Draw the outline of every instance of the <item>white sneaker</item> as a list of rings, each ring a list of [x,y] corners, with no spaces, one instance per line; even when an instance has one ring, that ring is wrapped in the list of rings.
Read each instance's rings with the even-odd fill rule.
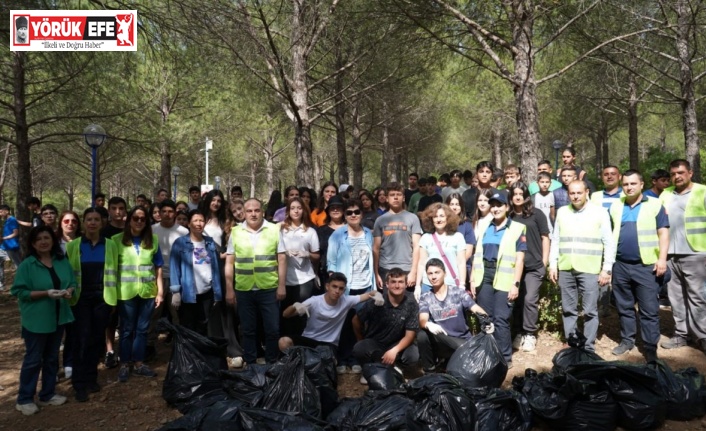
[[[342,366],[337,366],[336,369],[337,374],[346,374],[347,370],[347,367],[344,365],[340,365]]]
[[[522,344],[522,350],[525,352],[531,352],[535,350],[536,348],[536,336],[528,334],[524,337],[524,340]]]
[[[519,350],[523,344],[524,343],[525,335],[521,334],[517,334],[513,340],[512,344],[512,348],[515,350]]]
[[[244,365],[244,361],[242,357],[235,357],[231,358],[228,358],[228,364],[230,368],[242,368]]]
[[[40,410],[39,409],[35,403],[29,403],[27,404],[16,404],[16,410],[22,413],[23,415],[28,416],[32,415],[38,412]]]
[[[56,393],[53,397],[46,401],[38,401],[39,406],[45,406],[49,405],[56,406],[62,405],[66,403],[67,399],[65,396],[57,394]]]
[[[359,365],[353,365],[351,368],[351,373],[356,374],[360,374],[362,371],[362,367]]]
[[[68,366],[66,367],[64,367],[64,374],[66,379],[71,379],[72,377],[72,367]]]
[[[361,376],[360,379],[360,384],[365,385],[369,384],[368,383],[364,376]]]

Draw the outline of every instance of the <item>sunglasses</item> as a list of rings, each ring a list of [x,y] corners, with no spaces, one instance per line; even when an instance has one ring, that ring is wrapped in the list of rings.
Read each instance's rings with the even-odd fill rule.
[[[78,224],[78,220],[74,219],[65,219],[61,222],[64,224]]]
[[[136,216],[132,216],[132,221],[137,222],[146,222],[146,217],[142,216],[144,217]]]
[[[345,213],[346,216],[361,215],[362,211],[359,209],[355,210],[347,210]]]

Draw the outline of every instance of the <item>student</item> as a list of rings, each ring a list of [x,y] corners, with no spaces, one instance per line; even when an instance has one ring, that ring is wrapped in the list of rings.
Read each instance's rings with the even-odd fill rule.
[[[413,286],[416,279],[416,272],[419,256],[419,241],[422,231],[418,217],[404,209],[404,202],[403,187],[397,183],[391,183],[387,188],[390,207],[389,212],[377,219],[374,226],[373,233],[374,243],[373,247],[374,267],[378,288],[383,290],[383,281],[386,277],[386,273],[392,268],[399,267],[409,272],[408,282]]]
[[[341,330],[349,310],[360,303],[372,298],[377,306],[381,306],[385,303],[382,294],[375,290],[358,296],[345,296],[347,280],[343,273],[334,272],[329,277],[325,294],[311,297],[302,303],[296,302],[285,309],[282,315],[284,319],[307,315],[306,327],[301,335],[288,336],[279,338],[279,348],[282,352],[294,345],[300,345],[314,348],[321,345],[330,347],[336,351],[341,334]]]
[[[561,177],[562,187],[553,191],[554,206],[550,210],[550,215],[552,222],[556,219],[556,215],[559,209],[570,204],[568,188],[569,184],[577,179],[576,171],[574,167],[568,166],[564,166],[561,171]]]
[[[548,174],[550,179],[549,192],[551,192],[561,187],[562,183],[552,178],[552,173],[551,162],[548,160],[543,160],[538,163],[537,173],[538,171],[538,176],[543,172]],[[539,192],[540,188],[538,182],[539,181],[535,181],[530,183],[528,187],[530,194],[533,195]]]
[[[239,199],[243,199],[243,192],[241,186],[236,185],[231,188],[230,193],[230,199],[232,200]]]
[[[473,219],[476,209],[476,202],[478,198],[478,194],[479,190],[490,188],[490,181],[492,177],[493,165],[487,161],[482,161],[477,164],[476,169],[477,175],[473,178],[477,183],[476,185],[465,190],[462,194],[466,215],[469,220]]]
[[[4,290],[3,282],[4,264],[5,260],[11,260],[17,269],[21,262],[21,252],[19,242],[19,224],[16,218],[10,215],[10,206],[3,204],[0,207],[0,218],[3,222],[2,233],[2,244],[0,244],[0,272],[0,290]]]
[[[122,197],[114,196],[108,202],[108,210],[110,218],[109,223],[106,227],[101,230],[101,235],[107,238],[111,238],[116,235],[123,232],[125,224],[126,210],[127,206],[126,202]]]
[[[551,232],[552,225],[551,222],[551,212],[554,205],[554,195],[551,190],[552,181],[550,173],[544,172],[540,172],[538,175],[538,179],[534,184],[538,184],[539,190],[534,195],[530,190],[531,199],[535,208],[543,213],[546,217],[548,226]]]
[[[384,296],[384,303],[381,308],[377,307],[370,302],[363,304],[353,318],[353,328],[358,341],[353,348],[353,354],[360,363],[380,362],[387,365],[401,364],[403,370],[416,367],[419,361],[419,349],[415,343],[416,335],[419,329],[419,306],[412,296],[406,293],[407,279],[407,274],[399,268],[392,268],[387,274],[386,283],[388,287],[387,292]],[[362,384],[367,384],[364,378],[360,378]]]
[[[418,211],[419,202],[422,197],[426,195],[428,180],[425,178],[420,178],[418,182],[418,187],[417,192],[412,195],[409,200],[405,199],[405,202],[407,202],[407,210],[415,215]]]
[[[460,170],[453,170],[450,174],[450,184],[442,189],[442,201],[445,201],[449,195],[453,193],[457,193],[461,194],[466,190],[465,186],[461,184],[462,174]]]
[[[446,275],[444,263],[439,259],[433,258],[428,261],[426,265],[427,276],[432,286],[432,290],[422,295],[419,302],[419,323],[420,329],[416,336],[421,359],[421,364],[425,372],[435,371],[436,364],[451,357],[458,347],[472,337],[467,325],[466,312],[471,312],[487,316],[484,310],[474,302],[470,295],[465,289],[446,285],[445,280]]]
[[[443,199],[440,194],[437,193],[434,184],[436,184],[436,181],[434,177],[429,177],[427,181],[426,195],[420,198],[419,202],[417,207],[418,213],[422,213],[427,207],[433,203],[442,203]]]
[[[665,189],[670,186],[671,182],[669,172],[663,169],[657,169],[652,173],[651,178],[651,188],[643,192],[644,195],[650,197],[658,198]]]
[[[103,193],[97,193],[94,198],[95,206],[96,207],[104,207],[105,205],[106,199],[106,195]]]
[[[405,202],[411,202],[411,197],[419,191],[418,187],[419,175],[415,172],[409,174],[408,179],[408,187],[405,191]]]
[[[516,182],[521,180],[521,172],[520,168],[513,164],[510,164],[505,167],[504,172],[504,179],[505,183],[508,188]]]
[[[189,188],[189,202],[187,203],[189,211],[194,210],[199,208],[201,197],[200,188],[195,185]]]
[[[162,188],[157,191],[157,192],[155,196],[155,204],[159,204],[168,198],[169,194],[167,190],[163,188]]]
[[[26,208],[30,212],[31,216],[31,220],[28,222],[18,220],[19,224],[25,227],[35,227],[39,226],[43,224],[41,217],[41,213],[40,209],[41,205],[41,201],[36,197],[32,196],[27,199],[25,203]]]

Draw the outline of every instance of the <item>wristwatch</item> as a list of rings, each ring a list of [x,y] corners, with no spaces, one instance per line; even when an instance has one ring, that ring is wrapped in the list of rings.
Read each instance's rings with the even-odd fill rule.
[[[609,270],[605,271],[607,275],[611,275],[612,277],[612,270]]]
[[[515,281],[514,283],[514,287],[519,288],[520,286],[520,281]]]

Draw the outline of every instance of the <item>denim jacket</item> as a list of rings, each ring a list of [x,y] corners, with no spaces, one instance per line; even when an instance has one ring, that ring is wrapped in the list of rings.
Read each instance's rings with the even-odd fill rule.
[[[352,277],[352,252],[348,238],[348,226],[346,225],[336,230],[331,236],[329,240],[327,255],[327,272],[339,272],[344,274],[350,281]],[[371,274],[370,287],[375,286],[376,283],[373,262],[373,256],[372,252],[373,244],[373,237],[370,229],[363,227],[366,242],[371,251],[369,259],[369,266]],[[349,288],[347,284],[346,290],[347,295]]]
[[[196,298],[197,292],[194,284],[193,261],[194,246],[188,234],[177,239],[172,246],[170,257],[170,290],[174,293],[181,293],[183,303],[196,303]],[[205,247],[208,253],[211,262],[212,278],[212,287],[214,295],[214,301],[222,301],[223,296],[219,272],[219,255],[218,248],[214,241],[211,237],[204,236]]]

